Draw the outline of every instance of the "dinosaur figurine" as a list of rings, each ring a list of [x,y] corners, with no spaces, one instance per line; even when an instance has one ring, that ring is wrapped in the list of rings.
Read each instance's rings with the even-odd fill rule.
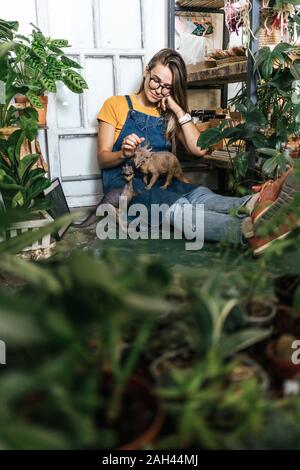
[[[123,178],[125,179],[126,183],[122,188],[113,189],[104,195],[98,206],[88,216],[85,220],[79,223],[72,224],[78,228],[85,228],[95,223],[99,217],[96,214],[99,206],[103,204],[110,204],[116,208],[117,214],[118,219],[119,217],[119,211],[118,213],[119,205],[119,197],[127,197],[128,204],[136,194],[133,189],[132,181],[134,177],[134,169],[129,165],[127,164],[123,166],[122,171]]]
[[[160,176],[166,174],[166,179],[165,184],[160,189],[166,189],[172,183],[172,179],[176,178],[181,181],[187,183],[191,183],[184,175],[179,161],[173,153],[165,151],[152,152],[152,148],[147,145],[143,147],[139,145],[136,150],[133,159],[135,168],[140,170],[144,175],[143,180],[148,190],[152,188]],[[148,176],[152,176],[148,184]]]

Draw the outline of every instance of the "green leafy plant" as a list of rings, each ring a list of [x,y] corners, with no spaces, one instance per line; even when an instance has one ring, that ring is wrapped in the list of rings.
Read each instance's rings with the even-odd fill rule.
[[[14,368],[8,368],[1,376],[0,394],[1,398],[0,414],[2,424],[0,434],[1,448],[12,449],[60,449],[109,448],[127,441],[129,435],[117,436],[117,430],[125,408],[123,393],[132,375],[150,332],[158,316],[169,307],[164,297],[164,289],[154,297],[149,295],[161,276],[166,280],[164,268],[151,260],[145,258],[137,260],[134,270],[130,264],[130,276],[126,262],[120,265],[119,259],[115,261],[108,252],[102,261],[87,253],[75,253],[66,260],[41,266],[18,260],[10,267],[6,253],[0,253],[0,264],[3,270],[16,273],[27,281],[26,288],[17,297],[6,293],[0,295],[0,319],[1,337],[6,343],[14,360]],[[124,343],[130,331],[136,332],[131,338],[130,346],[124,355]],[[107,394],[107,378],[109,376],[109,391]],[[5,241],[6,249],[12,248],[9,244]],[[13,325],[22,325],[21,331]],[[6,216],[5,226],[11,217]],[[131,419],[138,420],[135,414]]]
[[[209,129],[200,134],[198,144],[201,148],[206,148],[227,138],[227,148],[232,145],[238,145],[237,157],[232,162],[233,174],[235,181],[239,182],[243,181],[248,167],[249,155],[247,145],[251,144],[260,153],[259,166],[262,172],[268,176],[274,176],[283,168],[286,163],[293,164],[287,146],[290,137],[300,138],[300,105],[295,98],[295,84],[300,76],[300,60],[293,60],[291,54],[298,52],[296,47],[286,43],[280,43],[272,50],[268,47],[261,48],[255,57],[254,70],[258,73],[257,103],[255,104],[248,99],[245,88],[231,102],[241,114],[243,119],[242,123],[232,128],[227,120],[216,129]]]
[[[190,294],[191,303],[185,306],[185,314],[191,316],[195,322],[195,326],[192,333],[194,337],[194,343],[198,345],[198,351],[200,357],[206,354],[210,349],[225,357],[232,355],[250,346],[267,338],[271,333],[271,329],[245,327],[242,310],[240,308],[241,299],[239,297],[225,296],[220,289],[221,272],[215,270],[204,283],[201,288],[196,290],[191,287]]]
[[[44,36],[41,30],[35,26],[32,33],[28,38],[20,35],[16,35],[15,40],[16,44],[14,49],[14,53],[10,60],[10,65],[15,75],[15,82],[18,87],[23,87],[27,88],[26,95],[33,106],[39,108],[42,106],[38,97],[47,92],[56,93],[56,81],[62,81],[73,92],[79,94],[88,88],[84,78],[75,70],[83,68],[77,62],[66,56],[62,48],[70,47],[68,41],[64,39],[52,39]]]
[[[15,124],[17,120],[14,107],[10,107],[10,103],[15,94],[25,92],[26,89],[17,87],[14,83],[15,75],[10,66],[10,57],[15,46],[14,38],[19,26],[18,22],[8,22],[0,19],[0,80],[2,83],[1,91],[2,91],[0,106],[0,128],[6,127]]]
[[[263,393],[256,378],[251,378],[237,382],[232,381],[232,372],[236,364],[235,359],[225,364],[216,354],[210,354],[202,361],[196,364],[189,370],[173,370],[168,384],[159,389],[159,394],[163,398],[166,409],[173,419],[169,432],[159,441],[159,448],[189,448],[221,450],[246,450],[299,449],[299,430],[297,418],[300,412],[299,397],[289,397],[282,400],[272,400]]]
[[[0,188],[4,200],[7,207],[20,207],[29,208],[34,200],[40,195],[42,191],[50,185],[50,181],[45,176],[45,170],[38,168],[33,168],[40,157],[38,154],[29,154],[20,160],[20,154],[22,145],[26,136],[24,131],[20,129],[14,132],[8,139],[0,139]]]
[[[4,102],[0,104],[0,128],[12,126],[17,126],[27,131],[29,121],[31,121],[31,130],[35,125],[37,129],[38,112],[32,108],[19,109],[12,105],[12,100],[17,94],[26,95],[33,108],[42,108],[43,106],[40,101],[40,96],[47,92],[56,92],[56,81],[63,81],[72,92],[80,94],[88,88],[85,79],[76,71],[82,67],[75,61],[66,56],[62,48],[70,47],[66,39],[53,39],[45,37],[39,28],[35,26],[29,38],[18,34],[18,23],[0,20],[0,45],[1,49],[0,60],[0,79],[5,85],[5,93]]]

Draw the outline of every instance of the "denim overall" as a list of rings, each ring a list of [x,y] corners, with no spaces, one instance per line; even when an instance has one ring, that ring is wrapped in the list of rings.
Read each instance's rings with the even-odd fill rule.
[[[165,120],[161,117],[156,117],[134,110],[130,97],[126,96],[129,109],[126,121],[116,142],[113,147],[114,152],[121,150],[122,143],[124,138],[133,133],[140,137],[145,137],[145,143],[150,145],[154,151],[171,151],[171,145],[170,141],[165,139]],[[146,186],[143,180],[143,175],[140,170],[136,170],[133,182],[133,187],[136,194],[129,205],[134,204],[143,204],[148,210],[148,222],[151,226],[151,204],[166,204],[170,207],[173,204],[182,196],[196,188],[198,186],[191,184],[182,182],[174,179],[169,187],[164,190],[159,188],[165,183],[166,175],[161,176],[150,190],[146,190]],[[103,190],[105,194],[113,189],[123,187],[125,183],[122,173],[122,165],[112,168],[102,169],[102,174]],[[133,164],[132,159],[125,159],[124,163]]]

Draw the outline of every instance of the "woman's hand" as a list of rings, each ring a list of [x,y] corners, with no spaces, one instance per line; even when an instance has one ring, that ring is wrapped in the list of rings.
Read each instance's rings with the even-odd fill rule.
[[[145,141],[145,137],[139,137],[135,134],[133,133],[124,138],[122,144],[121,149],[124,156],[124,157],[129,158],[133,157],[136,149],[141,143]]]
[[[159,104],[159,107],[164,111],[166,111],[166,109],[170,109],[172,111],[176,114],[180,112],[181,110],[184,115],[184,112],[181,107],[180,107],[172,96],[173,95],[170,95],[166,97],[163,97]]]

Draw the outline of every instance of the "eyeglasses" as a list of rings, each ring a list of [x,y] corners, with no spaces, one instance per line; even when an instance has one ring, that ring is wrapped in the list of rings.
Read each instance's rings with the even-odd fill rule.
[[[162,84],[160,80],[154,77],[151,77],[150,71],[149,73],[150,78],[149,81],[149,86],[152,90],[156,90],[161,87],[161,93],[163,96],[167,96],[172,93],[173,88],[172,87],[171,85],[166,85]]]

